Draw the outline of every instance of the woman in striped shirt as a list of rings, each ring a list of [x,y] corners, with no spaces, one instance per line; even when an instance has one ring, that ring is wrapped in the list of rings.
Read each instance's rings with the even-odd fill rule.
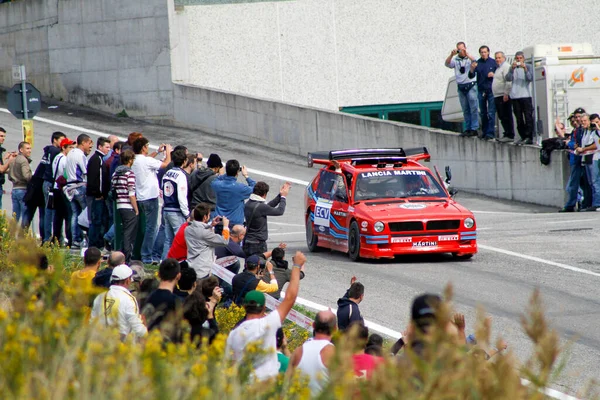
[[[113,194],[115,197],[117,211],[121,218],[123,226],[123,246],[121,250],[126,255],[126,262],[129,264],[136,238],[139,211],[136,198],[135,183],[135,175],[131,168],[136,154],[131,150],[127,149],[121,153],[120,157],[121,165],[117,167],[112,178],[112,182]]]

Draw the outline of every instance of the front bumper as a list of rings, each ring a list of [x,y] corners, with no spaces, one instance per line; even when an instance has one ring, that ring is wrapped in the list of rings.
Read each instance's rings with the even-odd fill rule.
[[[422,235],[415,236],[387,234],[375,235],[361,235],[361,248],[360,253],[361,257],[370,258],[392,258],[395,256],[405,254],[455,253],[458,255],[477,254],[477,238],[476,231],[468,231],[466,232],[444,234]]]

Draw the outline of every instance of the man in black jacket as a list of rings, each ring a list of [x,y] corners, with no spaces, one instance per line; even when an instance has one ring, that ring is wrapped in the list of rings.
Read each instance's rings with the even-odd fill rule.
[[[104,247],[104,234],[108,228],[108,213],[105,202],[110,188],[110,179],[108,169],[103,168],[103,158],[110,150],[110,141],[106,138],[101,137],[97,141],[97,148],[94,154],[90,158],[87,165],[87,176],[86,199],[87,211],[89,222],[89,246],[101,249]]]
[[[364,299],[364,287],[361,283],[357,282],[357,278],[353,276],[351,279],[351,285],[344,296],[338,300],[337,304],[338,306],[337,314],[338,322],[338,327],[340,331],[345,330],[352,322],[356,321],[365,322],[360,312],[358,305]]]
[[[191,210],[199,203],[207,203],[211,205],[211,217],[214,217],[213,212],[216,206],[216,197],[211,186],[212,181],[218,177],[223,166],[221,158],[216,154],[212,153],[207,160],[207,167],[195,170],[190,177],[190,185],[189,189],[192,193],[191,198]]]
[[[284,214],[286,205],[286,198],[291,187],[289,182],[284,183],[280,190],[279,194],[270,202],[266,203],[266,197],[269,190],[268,184],[264,182],[257,182],[249,199],[245,206],[244,212],[247,229],[246,236],[244,242],[243,249],[247,256],[255,254],[267,252],[268,227],[267,222],[267,216],[279,216]]]

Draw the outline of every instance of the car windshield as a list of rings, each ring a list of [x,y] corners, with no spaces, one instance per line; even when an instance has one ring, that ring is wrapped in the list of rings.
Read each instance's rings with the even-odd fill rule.
[[[430,172],[425,170],[381,170],[377,171],[363,172],[358,174],[355,187],[354,200],[360,201],[376,199],[397,198],[428,197],[446,197],[446,193],[435,178],[434,179]]]

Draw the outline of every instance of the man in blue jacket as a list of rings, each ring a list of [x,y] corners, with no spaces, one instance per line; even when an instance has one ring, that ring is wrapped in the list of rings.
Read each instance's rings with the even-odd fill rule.
[[[577,201],[579,186],[580,188],[580,182],[584,173],[584,169],[581,164],[582,157],[574,154],[573,152],[569,154],[570,167],[571,169],[569,178],[566,189],[567,193],[567,201],[565,205],[559,212],[574,212]],[[586,112],[581,108],[577,108],[573,116],[572,124],[574,128],[571,134],[570,140],[567,144],[569,150],[572,151],[581,146],[583,132],[581,126],[581,115]]]
[[[484,45],[479,48],[480,59],[471,63],[470,70],[468,77],[471,78],[477,76],[477,89],[479,105],[479,109],[482,123],[482,134],[481,138],[484,140],[490,140],[495,138],[495,116],[496,110],[494,96],[492,90],[492,83],[497,65],[495,60],[490,58],[490,50],[488,46]]]
[[[226,162],[225,170],[225,174],[218,177],[212,181],[211,185],[216,197],[216,215],[227,217],[230,222],[230,227],[237,225],[243,225],[244,221],[244,201],[249,198],[256,183],[253,179],[249,178],[247,170],[245,166],[240,167],[238,160],[230,160]],[[246,185],[237,181],[237,176],[240,171],[248,183]]]

